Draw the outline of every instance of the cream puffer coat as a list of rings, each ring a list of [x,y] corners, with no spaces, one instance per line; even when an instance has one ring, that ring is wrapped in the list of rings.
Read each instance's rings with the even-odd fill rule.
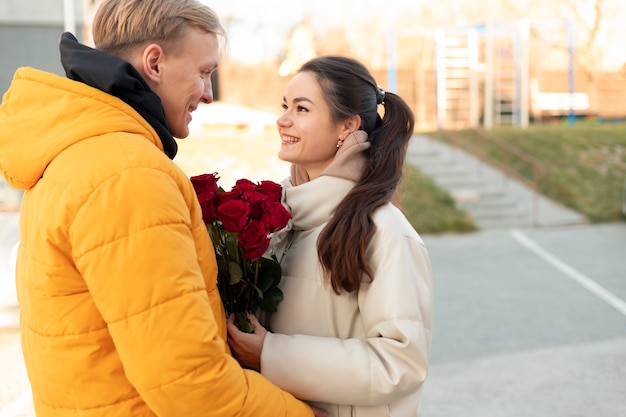
[[[242,370],[227,350],[225,318],[216,286],[216,266],[213,249],[202,220],[199,204],[189,179],[164,153],[162,143],[153,128],[132,108],[119,99],[84,84],[29,68],[19,69],[0,107],[0,172],[13,187],[25,190],[21,210],[21,246],[18,254],[17,279],[23,349],[37,416],[176,416],[312,416],[310,408],[254,372]]]
[[[324,175],[295,187],[289,181],[285,183],[285,201],[293,213],[292,231],[283,233],[273,240],[274,249],[283,266],[281,285],[284,295],[277,312],[270,317],[271,332],[265,336],[261,358],[261,373],[273,382],[297,396],[329,411],[331,417],[418,417],[420,413],[422,387],[427,376],[433,323],[433,289],[431,263],[423,241],[398,208],[389,203],[376,210],[373,217],[377,229],[367,249],[367,256],[374,272],[374,280],[356,292],[335,294],[329,283],[323,281],[316,246],[319,234],[332,216],[337,205],[356,183],[347,179]],[[348,171],[356,169],[345,159],[340,165],[351,167]],[[359,146],[345,141],[344,146]]]

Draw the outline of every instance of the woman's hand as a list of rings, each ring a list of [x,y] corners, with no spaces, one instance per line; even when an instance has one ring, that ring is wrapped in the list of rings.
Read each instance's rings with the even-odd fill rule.
[[[258,321],[254,315],[248,314],[248,318],[255,327],[254,333],[245,333],[238,329],[235,324],[235,314],[231,314],[228,319],[227,325],[228,335],[228,342],[231,348],[233,355],[240,363],[244,367],[260,371],[260,358],[263,346],[263,342],[267,331]],[[314,417],[327,417],[329,411],[316,407],[311,407]]]
[[[312,407],[313,413],[314,413],[314,417],[327,417],[328,415],[328,411],[326,410],[314,407]]]
[[[258,321],[254,315],[250,314],[247,315],[250,320],[255,327],[254,333],[246,333],[239,330],[235,324],[235,315],[231,314],[228,319],[227,325],[228,337],[228,341],[234,357],[238,360],[240,364],[244,367],[260,371],[260,358],[263,346],[263,342],[267,331]]]

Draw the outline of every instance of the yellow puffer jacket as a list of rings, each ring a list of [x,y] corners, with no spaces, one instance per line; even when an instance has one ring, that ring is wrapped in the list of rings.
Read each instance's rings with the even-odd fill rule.
[[[23,349],[38,416],[255,416],[312,416],[310,408],[255,373],[242,370],[230,355],[226,343],[225,318],[216,287],[216,262],[192,185],[184,173],[163,152],[161,141],[152,127],[129,106],[117,98],[86,85],[27,67],[18,70],[0,108],[0,172],[13,187],[25,190],[21,211],[21,244],[18,257],[17,278]]]

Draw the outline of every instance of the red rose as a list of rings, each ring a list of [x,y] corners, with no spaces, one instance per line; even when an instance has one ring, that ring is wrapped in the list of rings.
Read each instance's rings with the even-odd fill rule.
[[[198,200],[200,204],[202,212],[202,216],[204,223],[208,224],[216,220],[217,216],[216,209],[217,205],[216,198],[215,198],[217,194],[211,195],[207,193],[198,196]]]
[[[269,243],[270,241],[267,235],[266,225],[262,221],[256,220],[251,220],[248,226],[239,233],[238,240],[239,245],[242,250],[242,257],[246,259],[255,259],[261,257],[269,247]]]
[[[250,208],[249,204],[245,201],[232,199],[233,200],[228,200],[222,203],[217,206],[217,218],[222,222],[224,229],[230,232],[236,233],[241,231],[246,225]]]
[[[249,215],[251,219],[261,220],[262,212],[262,203],[268,199],[266,195],[260,192],[255,190],[251,190],[243,193],[241,197],[242,199],[250,204],[250,213]]]
[[[282,186],[274,182],[270,181],[261,181],[258,186],[260,192],[268,196],[271,201],[280,201]]]
[[[287,225],[289,220],[291,216],[290,212],[279,202],[265,201],[262,207],[263,211],[261,219],[266,225],[269,231],[275,231],[283,228]]]
[[[218,194],[217,199],[217,205],[219,206],[221,205],[227,201],[234,200],[241,200],[241,193],[236,191],[226,191]]]
[[[237,179],[235,186],[231,187],[233,191],[238,191],[242,193],[253,191],[257,189],[257,185],[251,181],[246,179],[239,179],[238,181]]]
[[[202,211],[203,220],[206,224],[212,222],[215,218],[215,211],[216,203],[215,199],[218,193],[218,187],[217,182],[219,178],[216,174],[201,174],[203,175],[193,176],[190,179],[198,198]]]
[[[206,193],[217,193],[218,191],[217,181],[220,179],[216,172],[212,174],[203,174],[196,176],[192,176],[190,179],[194,187],[196,194],[200,195]]]

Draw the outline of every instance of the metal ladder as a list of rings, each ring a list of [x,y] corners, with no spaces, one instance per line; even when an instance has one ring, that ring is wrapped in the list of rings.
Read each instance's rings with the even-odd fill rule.
[[[437,124],[439,129],[450,129],[476,127],[479,123],[479,97],[478,78],[476,69],[478,61],[478,35],[476,30],[450,31],[452,30],[436,29],[435,39],[437,94]]]

